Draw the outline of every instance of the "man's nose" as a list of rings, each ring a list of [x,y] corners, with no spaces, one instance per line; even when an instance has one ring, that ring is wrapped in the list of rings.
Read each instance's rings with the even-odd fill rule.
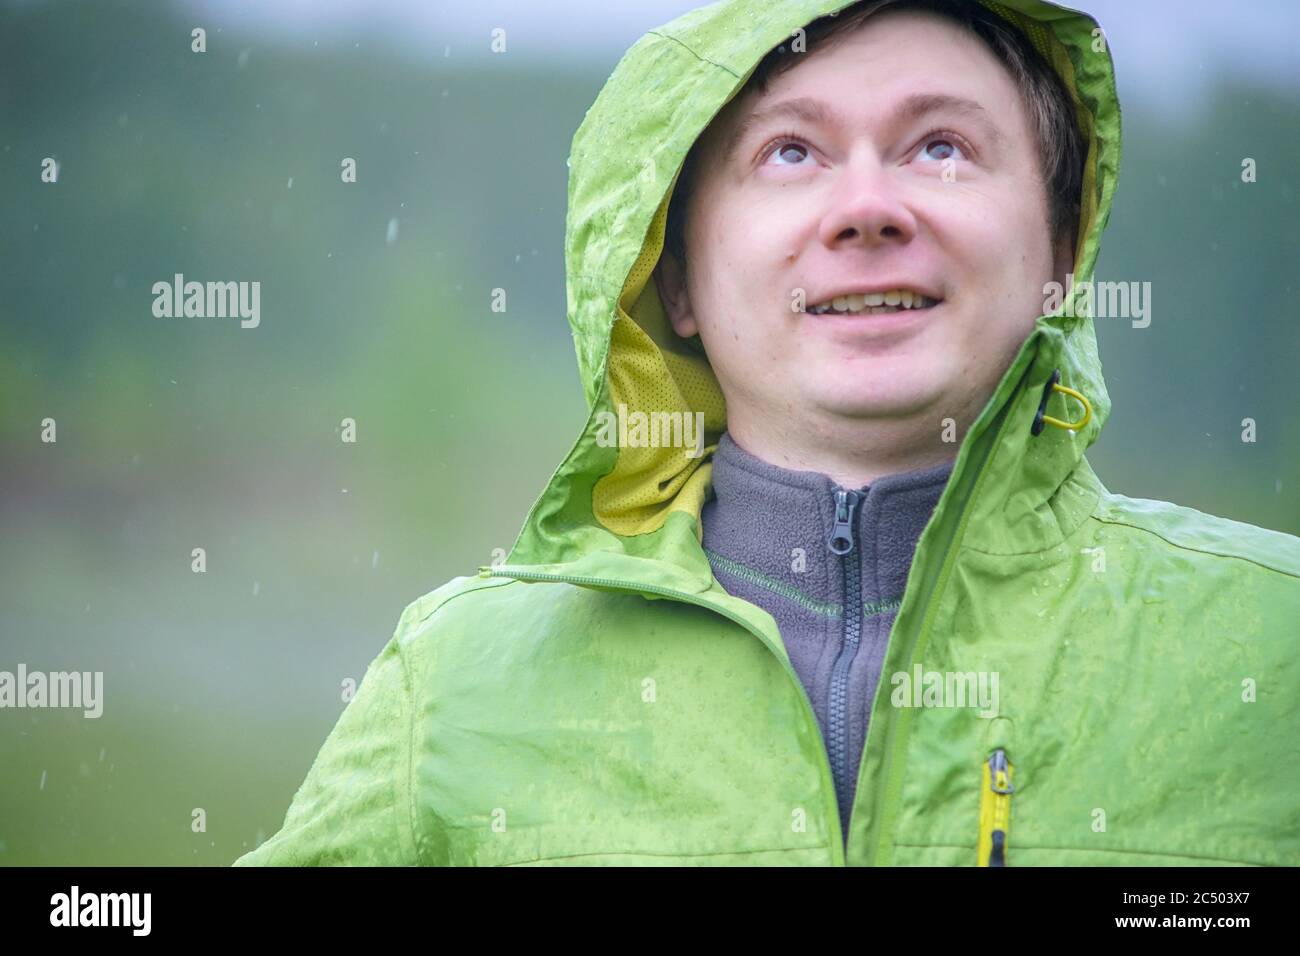
[[[894,174],[898,171],[887,169],[875,156],[857,156],[846,166],[830,197],[830,207],[823,217],[819,230],[821,240],[829,249],[846,245],[873,246],[892,243],[906,243],[914,237],[917,227],[916,220],[905,200],[902,185]]]

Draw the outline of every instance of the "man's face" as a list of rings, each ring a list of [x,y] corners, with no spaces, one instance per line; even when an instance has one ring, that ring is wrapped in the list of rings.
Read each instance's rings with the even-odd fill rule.
[[[1019,92],[1008,72],[978,37],[935,15],[902,11],[873,16],[862,28],[775,78],[763,96],[751,91],[729,104],[701,141],[688,217],[686,279],[668,255],[655,272],[662,299],[679,336],[699,334],[728,403],[729,428],[741,417],[749,428],[799,428],[829,435],[828,416],[920,423],[938,442],[942,419],[951,416],[964,428],[976,417],[1043,309],[1043,284],[1063,276],[1073,258],[1068,242],[1053,252],[1037,149]],[[846,292],[875,293],[903,289],[938,301],[929,308],[841,315],[802,312]],[[747,126],[740,121],[794,99],[820,103],[826,119],[780,113]]]

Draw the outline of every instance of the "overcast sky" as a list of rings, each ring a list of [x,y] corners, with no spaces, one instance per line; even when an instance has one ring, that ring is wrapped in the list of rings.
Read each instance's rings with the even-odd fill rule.
[[[175,0],[196,15],[256,41],[299,44],[379,46],[417,60],[436,58],[461,61],[489,56],[490,31],[497,26],[507,29],[507,56],[515,63],[545,62],[551,69],[609,72],[623,52],[646,31],[702,4],[691,0]],[[1238,3],[1204,0],[1095,0],[1082,4],[1106,29],[1116,61],[1121,100],[1152,102],[1162,109],[1179,112],[1195,102],[1206,81],[1233,71],[1300,93],[1300,58],[1293,50],[1300,33],[1300,0],[1244,0]]]

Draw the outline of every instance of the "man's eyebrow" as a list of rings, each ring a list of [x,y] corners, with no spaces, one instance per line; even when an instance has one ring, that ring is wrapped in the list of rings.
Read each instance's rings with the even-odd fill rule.
[[[842,124],[839,115],[822,101],[809,97],[798,97],[779,102],[763,109],[754,110],[739,123],[729,139],[725,155],[730,158],[749,136],[776,119],[787,118],[818,126]],[[984,107],[975,100],[949,94],[933,93],[916,93],[910,95],[897,106],[886,122],[887,126],[915,120],[935,112],[945,111],[963,114],[981,125],[996,144],[1002,142],[1003,135]]]
[[[838,123],[840,117],[823,102],[810,97],[799,97],[782,101],[764,108],[751,111],[737,126],[729,138],[724,156],[730,158],[748,137],[758,129],[780,118],[799,120],[808,124],[824,126]]]
[[[935,112],[947,112],[960,114],[981,125],[993,141],[1000,144],[1005,138],[989,112],[977,101],[964,97],[947,94],[921,93],[908,96],[896,111],[892,119],[896,122],[901,121],[913,121]]]

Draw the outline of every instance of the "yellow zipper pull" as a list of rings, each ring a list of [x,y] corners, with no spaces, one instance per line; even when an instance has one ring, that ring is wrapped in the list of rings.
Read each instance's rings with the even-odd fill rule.
[[[1009,828],[1010,802],[1014,787],[1011,782],[1014,767],[1009,763],[1005,750],[998,748],[983,765],[977,853],[977,866],[1006,866],[1006,844]]]

